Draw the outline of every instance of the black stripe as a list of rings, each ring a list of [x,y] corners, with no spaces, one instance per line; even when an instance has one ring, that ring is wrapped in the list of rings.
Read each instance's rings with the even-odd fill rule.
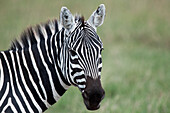
[[[11,82],[9,78],[10,78],[9,72],[10,70],[8,68],[7,63],[8,61],[8,63],[11,62],[7,60],[7,61],[5,59],[3,55],[1,54],[0,54],[2,61],[3,68],[4,74],[4,84],[1,91],[0,96],[0,101],[3,95],[4,97],[4,94],[6,90],[7,86],[7,81],[9,84],[9,91],[5,99],[0,108],[0,111],[2,111],[2,110],[8,102],[9,97],[11,97],[13,102],[14,100],[15,102],[15,100],[12,94],[12,88],[11,84],[10,86]],[[4,52],[6,57],[7,57],[8,60],[9,56],[9,52],[7,51],[5,52]],[[16,102],[15,104],[15,108],[18,109],[19,112],[21,112],[18,105],[17,104]],[[6,112],[7,111],[11,111],[11,110],[7,108]]]
[[[41,95],[44,100],[45,98],[45,96],[39,83],[39,79],[37,74],[34,68],[32,67],[34,67],[32,63],[31,56],[30,57],[31,52],[30,54],[28,50],[25,50],[24,53],[27,64],[29,70],[33,79],[35,82],[36,83],[38,84],[36,84]]]
[[[28,42],[29,38],[27,33],[23,33],[21,38],[21,42],[24,46],[24,48],[30,47],[29,46]]]
[[[72,85],[77,86],[77,84],[73,83],[73,82],[70,77],[71,76],[68,76],[69,80],[70,81]]]
[[[38,26],[38,37],[36,38],[40,38],[38,39],[42,41],[45,40],[44,36],[42,32],[41,26]]]
[[[34,34],[32,30],[29,30],[30,39],[31,43],[31,45],[36,44],[37,44],[37,42],[35,38]]]
[[[47,95],[47,99],[52,98],[53,98],[52,89],[50,84],[48,75],[45,67],[42,62],[39,51],[38,51],[37,47],[33,47],[35,48],[32,48],[33,55],[39,71],[40,72],[40,76],[44,87],[46,91],[47,93],[48,91]]]
[[[0,107],[0,113],[2,113],[2,111],[6,104],[7,106],[8,102],[8,99],[9,95],[8,93],[7,98],[5,98],[5,99]],[[5,113],[6,113],[6,112],[5,111]]]
[[[47,39],[47,43],[49,56],[52,60],[52,55],[51,52],[52,54],[51,49],[51,45],[50,38]],[[53,35],[52,39],[54,37]]]
[[[45,80],[49,80],[46,82],[48,82],[48,86],[47,84],[45,85],[44,83],[45,88],[47,85],[48,87],[46,88],[50,88],[50,90],[47,89],[46,91],[48,92],[47,95],[47,101],[50,102],[48,103],[52,105],[56,102],[54,98],[53,97],[52,91],[49,79],[49,75],[48,75],[47,71],[44,70],[49,69],[53,77],[53,73],[51,72],[53,72],[52,68],[54,68],[54,65],[51,64],[47,55],[47,52],[45,48],[45,44],[43,41],[40,45],[41,50],[46,64],[47,64],[48,67],[45,67],[42,62],[43,61],[38,61],[42,64],[38,66],[40,67],[39,68],[43,69],[44,71],[45,72],[41,74],[42,79],[45,78]],[[42,58],[38,55],[38,56],[40,59]],[[55,82],[54,80],[53,83]],[[45,77],[46,75],[46,79]],[[38,50],[37,51],[38,53]]]
[[[42,101],[39,97],[39,96],[34,88],[34,87],[31,83],[28,73],[28,72],[23,62],[22,56],[21,53],[19,53],[20,63],[22,70],[24,74],[23,77],[24,75],[25,81],[27,85],[31,91],[34,97],[34,98],[42,109],[42,110],[46,110],[47,109],[43,102]]]
[[[66,90],[63,88],[59,81],[58,77],[55,75],[57,75],[55,70],[54,65],[51,64],[46,53],[47,53],[47,52],[45,48],[45,44],[42,43],[41,45],[41,49],[43,52],[42,51],[46,64],[47,62],[48,68],[49,68],[51,73],[52,73],[52,79],[54,84],[57,91],[60,96],[64,94]],[[61,76],[60,74],[59,76]]]
[[[52,75],[53,79],[53,82],[57,91],[60,96],[62,96],[66,90],[64,89],[60,83],[58,78],[56,75],[57,75],[56,71],[54,67],[54,64],[53,67],[50,68],[52,73],[53,73],[53,77]],[[59,57],[59,54],[58,56],[56,52],[56,48],[55,45],[54,47],[55,43],[53,43],[53,48],[54,56],[56,64],[57,70],[59,73],[59,75],[57,76],[61,76],[60,77],[64,83],[66,83],[68,86],[69,84],[65,79],[63,76],[62,71],[61,73],[61,68],[59,68],[58,63],[57,59],[58,61]],[[46,55],[46,61],[48,59]]]
[[[72,70],[71,74],[73,77],[75,73],[83,71],[82,70],[82,69],[70,67]]]
[[[45,27],[45,29],[47,33],[47,37],[50,38],[51,38],[52,33],[48,24],[46,24]]]
[[[102,69],[102,68],[101,66],[98,70],[99,70],[100,73]]]
[[[25,88],[25,87],[22,81],[21,76],[19,69],[19,65],[22,65],[17,63],[20,63],[18,62],[16,54],[14,54],[14,60],[16,61],[15,65],[18,78],[19,84],[20,85],[23,92],[29,104],[34,111],[34,112],[38,112],[37,108],[35,107],[26,89]],[[26,108],[26,104],[25,107]],[[24,101],[24,103],[25,103],[25,102]],[[24,104],[23,103],[23,105],[24,105]],[[28,110],[26,110],[26,111],[27,111]]]
[[[61,63],[60,58],[60,56],[59,56],[61,52],[61,48],[60,43],[61,41],[60,34],[59,32],[56,36],[56,41],[55,38],[53,39],[52,44],[54,55],[55,61],[57,64],[59,60],[59,63]],[[55,45],[55,44],[57,43],[57,49]],[[58,50],[58,54],[57,52]],[[58,58],[58,59],[57,60],[57,58]]]
[[[16,101],[17,100],[13,97],[11,101],[12,101],[12,103],[17,111],[18,113],[22,113],[20,109],[20,107]]]
[[[25,105],[25,104],[20,93],[19,92],[16,81],[16,76],[15,78],[14,74],[15,76],[14,69],[12,62],[13,63],[11,56],[9,52],[5,52],[5,54],[8,60],[9,66],[10,64],[10,69],[12,74],[11,77],[13,78],[10,78],[14,80],[12,81],[13,83],[14,88],[15,92],[19,99],[22,104]],[[20,110],[20,106],[19,108],[18,104],[14,98],[16,97],[13,97],[12,101],[13,101],[15,108],[20,112],[21,112]],[[13,52],[12,54],[14,54]]]
[[[14,46],[10,49],[17,49],[15,48],[21,49],[22,48],[18,41],[16,39],[13,43]]]
[[[69,61],[73,64],[78,64],[78,62],[79,64],[78,59],[73,59],[75,60],[72,59]]]
[[[46,25],[45,28],[47,32],[48,38],[46,44],[47,42],[48,49],[47,47],[49,55],[49,56],[52,60],[51,47],[51,41],[50,43],[51,39],[52,38],[55,36],[56,33],[53,34],[53,37],[52,37],[52,33],[49,27],[49,26]]]
[[[9,77],[9,70],[8,70],[6,62],[1,52],[0,54],[1,62],[3,67],[4,77],[4,81],[3,86],[1,90],[0,97],[0,101],[2,97],[5,92],[5,91],[7,87],[7,82],[10,82]],[[3,75],[2,74],[2,76],[3,76]],[[0,106],[0,108],[1,108],[1,107]]]
[[[21,95],[19,90],[17,85],[16,87],[16,93],[19,98],[19,99],[21,102],[26,112],[29,112],[24,100],[23,99],[22,95]],[[12,70],[16,69],[16,73],[17,72],[17,68],[18,69],[16,65],[17,65],[18,61],[17,63],[16,54],[17,53],[13,53],[14,59],[13,63],[14,61],[15,63],[15,69],[14,66]],[[18,74],[14,76],[13,77],[13,81],[17,80],[16,79],[16,76],[18,76]],[[18,84],[20,85],[19,82]],[[13,73],[13,72],[12,71],[12,73]]]
[[[54,58],[58,73],[59,73],[59,75],[64,83],[69,86],[71,85],[67,82],[69,81],[65,81],[67,80],[65,79],[63,74],[62,73],[61,69],[58,64],[58,62],[61,63],[60,59],[61,49],[59,45],[60,45],[59,42],[60,41],[62,41],[60,39],[65,37],[60,37],[59,34],[59,32],[56,36],[56,40],[55,41],[55,37],[52,42],[53,54],[54,55],[53,58]],[[56,49],[55,43],[57,43],[57,47]],[[57,51],[58,49],[58,53]],[[54,83],[56,83],[55,81]]]
[[[86,82],[80,82],[82,83],[75,81],[78,79],[86,78],[85,77],[85,75],[83,74],[78,76],[77,75],[74,79],[74,81],[78,82],[76,83],[78,84],[85,85],[84,83]]]
[[[56,33],[59,31],[58,26],[57,20],[54,20],[55,30]]]
[[[8,109],[5,110],[5,113],[14,113],[11,108],[10,106],[6,108]]]

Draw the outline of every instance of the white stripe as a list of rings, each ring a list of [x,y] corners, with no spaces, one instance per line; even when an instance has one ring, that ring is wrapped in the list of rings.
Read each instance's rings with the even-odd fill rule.
[[[61,85],[63,85],[61,86],[65,88],[63,89],[67,89],[66,90],[70,87],[64,83],[60,77],[59,73],[57,69],[56,64],[55,65],[55,69],[59,80]],[[54,55],[53,52],[54,52],[52,48],[51,51],[53,53],[51,53],[53,57]],[[51,38],[51,44],[52,46],[52,42],[53,38]],[[55,41],[56,39],[57,33],[55,36]],[[57,43],[55,43],[56,45],[54,46],[57,46]],[[59,50],[55,51],[55,52],[59,52],[57,51]],[[54,57],[53,58],[53,59],[55,62]],[[56,63],[58,63],[57,61]]]
[[[83,58],[79,57],[81,60],[79,61],[83,61],[79,63],[83,66],[84,70],[86,67],[85,63],[83,59],[84,59],[86,58],[81,59]],[[82,55],[83,53],[83,45],[81,49]]]
[[[49,25],[50,28],[52,33],[52,38],[55,33],[55,19],[54,21],[50,21],[48,25]]]
[[[14,113],[18,113],[18,112],[12,103],[11,98],[9,98],[8,100],[9,106],[10,104],[11,109]],[[21,110],[23,113],[27,113],[25,112],[24,112]]]
[[[2,64],[2,63],[0,58],[0,92],[2,88],[4,83],[4,76]]]
[[[85,82],[86,82],[86,79],[84,78],[80,79],[75,80],[80,83]]]
[[[60,42],[59,40],[59,45],[58,45],[61,49],[62,44],[61,43],[61,38],[65,38],[63,37],[61,37],[62,32],[63,31],[59,32]],[[55,41],[56,41],[56,40],[55,39]]]
[[[42,100],[47,104],[48,104],[47,99],[47,94],[42,82],[40,75],[40,73],[38,69],[38,67],[35,61],[35,59],[33,55],[33,53],[31,49],[31,45],[30,41],[28,42],[30,47],[29,48],[29,53],[31,58],[32,64],[34,68],[36,73],[37,73],[37,76],[39,80],[39,83],[42,89],[43,93],[45,97],[45,100]],[[49,104],[48,106],[50,106]]]
[[[19,68],[21,76],[22,81],[29,96],[30,96],[32,103],[33,101],[34,107],[35,105],[37,109],[41,112],[42,112],[42,110],[39,105],[35,100],[33,96],[33,95],[28,87],[24,78],[23,75],[22,69],[20,65],[20,62],[18,53],[15,55],[17,55],[18,65],[19,63]]]
[[[77,59],[78,59],[78,56],[76,54],[75,56],[71,56],[71,58],[72,60]]]
[[[29,112],[33,112],[32,108],[31,107],[28,102],[28,100],[27,100],[25,95],[19,83],[17,73],[16,71],[15,62],[13,54],[11,54],[12,59],[13,63],[14,71],[16,79],[16,84],[17,82],[18,89],[26,105],[29,111]],[[19,63],[18,65],[20,65]]]
[[[101,72],[98,72],[99,76],[101,76]]]
[[[64,48],[61,48],[60,59],[61,63],[58,62],[60,65],[61,70],[63,70],[64,66],[62,65],[64,65],[63,56],[64,56],[62,51],[64,51],[62,49]],[[63,72],[63,74],[64,74],[64,73]]]
[[[35,62],[35,58],[34,60],[33,54],[31,50],[31,48],[29,48],[30,56],[32,61],[33,67],[34,68],[36,73],[37,73],[37,76],[39,80],[39,83],[41,87],[46,100],[47,100],[47,94],[42,82],[41,78],[40,77],[40,73],[38,69],[37,64]]]
[[[47,37],[47,33],[44,27],[41,26],[41,30],[43,34],[43,35],[45,38],[45,46],[47,53],[48,58],[51,63],[52,63],[51,57],[49,55],[48,47],[47,42],[48,38],[49,38],[51,37]]]
[[[12,89],[12,92],[15,99],[17,103],[20,107],[20,109],[22,112],[26,112],[24,108],[17,95],[16,94],[13,82],[13,79],[11,69],[7,58],[4,52],[1,52],[3,55],[7,65],[9,71],[10,81]],[[12,51],[9,51],[10,55]]]
[[[85,88],[85,85],[78,85],[78,87],[82,89],[83,88]]]
[[[0,106],[2,106],[2,104],[6,98],[9,92],[9,82],[7,82],[7,84],[5,92],[2,97],[0,101]]]
[[[71,63],[71,66],[74,70],[74,68],[78,68],[81,69],[80,65]]]
[[[32,83],[33,86],[37,93],[39,97],[45,104],[48,109],[49,106],[46,100],[44,101],[45,100],[41,97],[43,96],[41,95],[35,82],[33,79],[28,67],[27,64],[24,53],[23,49],[22,52],[22,56],[24,65],[28,73],[29,78],[31,82],[30,85]]]
[[[50,70],[49,70],[48,66],[45,61],[40,47],[40,40],[37,40],[38,44],[37,45],[38,50],[43,64],[46,68],[47,74],[48,72],[49,81],[51,86],[54,99],[57,101],[59,100],[60,96],[55,89],[54,84],[52,79],[52,75]],[[36,38],[36,35],[35,36]],[[38,38],[37,37],[37,39],[38,39]]]
[[[11,107],[11,109],[14,113],[18,113],[16,109],[12,103],[11,98],[9,98],[8,101],[7,105],[3,108],[2,113],[5,113],[5,110],[9,107]]]
[[[24,47],[23,43],[20,41],[22,40],[18,41],[22,49]],[[17,49],[18,49],[18,48],[17,47]]]
[[[82,70],[81,72],[77,72],[74,74],[74,78],[78,76],[85,74],[84,73]]]
[[[101,62],[98,66],[98,68],[102,67],[102,63]]]

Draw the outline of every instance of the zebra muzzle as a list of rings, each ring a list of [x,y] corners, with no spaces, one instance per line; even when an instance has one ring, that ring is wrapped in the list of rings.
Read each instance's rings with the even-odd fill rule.
[[[87,78],[86,87],[83,93],[82,94],[84,101],[85,104],[87,109],[90,110],[96,110],[100,108],[100,104],[103,99],[104,99],[105,93],[105,92],[101,85],[100,79],[93,79],[89,77]]]

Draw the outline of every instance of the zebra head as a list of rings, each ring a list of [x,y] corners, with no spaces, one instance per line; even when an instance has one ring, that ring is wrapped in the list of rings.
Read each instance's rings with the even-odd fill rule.
[[[88,20],[84,22],[84,18],[76,16],[76,17],[72,16],[71,12],[65,7],[62,7],[60,15],[60,21],[61,25],[65,28],[67,38],[66,39],[68,50],[67,48],[69,60],[68,63],[68,73],[67,78],[71,84],[72,84],[78,87],[82,93],[85,105],[86,105],[87,109],[91,110],[95,110],[99,108],[101,100],[103,99],[105,94],[104,89],[103,90],[101,83],[101,79],[102,59],[101,52],[103,49],[103,45],[101,40],[97,34],[96,31],[97,31],[97,27],[103,24],[104,19],[105,15],[105,7],[102,3],[92,14]]]

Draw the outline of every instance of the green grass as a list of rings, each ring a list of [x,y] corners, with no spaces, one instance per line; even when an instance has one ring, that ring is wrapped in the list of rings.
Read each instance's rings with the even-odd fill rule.
[[[104,24],[98,29],[98,33],[104,43],[103,60],[102,81],[106,94],[105,98],[102,102],[101,107],[98,111],[94,111],[94,113],[170,113],[170,31],[170,0],[164,0],[159,1],[151,0],[110,0],[104,1],[100,0],[96,1],[84,0],[85,1],[75,0],[65,0],[61,1],[53,0],[48,1],[44,0],[31,1],[12,0],[14,1],[7,0],[5,1],[0,1],[0,50],[6,50],[9,46],[11,41],[21,33],[26,27],[40,23],[52,18],[57,17],[58,19],[60,9],[62,6],[66,6],[74,13],[78,12],[84,15],[87,20],[90,15],[100,3],[104,3],[107,9],[106,18]],[[82,99],[80,91],[76,87],[71,87],[57,103],[45,112],[48,113],[92,113],[86,109]]]

